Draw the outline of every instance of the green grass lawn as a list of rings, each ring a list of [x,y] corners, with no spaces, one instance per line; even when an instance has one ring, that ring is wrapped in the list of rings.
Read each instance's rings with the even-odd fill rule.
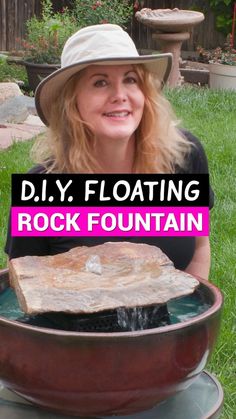
[[[11,197],[10,192],[11,194],[10,184],[11,186],[11,173],[24,173],[33,165],[29,157],[30,148],[32,147],[33,141],[28,141],[26,142],[20,142],[14,143],[12,147],[11,147],[5,151],[0,151],[0,218],[0,268],[6,266],[6,256],[3,251],[5,241],[9,208]]]
[[[171,90],[167,92],[168,96],[174,107],[178,116],[184,122],[184,126],[201,138],[208,156],[211,182],[215,195],[215,204],[211,214],[211,237],[212,259],[210,280],[224,291],[224,308],[220,334],[217,345],[207,370],[214,372],[223,386],[225,397],[223,419],[236,419],[236,271],[235,266],[236,244],[236,177],[235,173],[236,159],[236,92],[218,92],[205,89],[189,88]]]
[[[165,92],[173,105],[178,116],[183,122],[182,124],[196,135],[201,138],[208,156],[211,179],[211,183],[215,193],[215,205],[211,213],[211,232],[212,262],[210,280],[221,288],[225,298],[221,329],[219,339],[211,360],[207,368],[217,376],[223,386],[225,397],[223,419],[236,419],[236,273],[235,265],[236,245],[236,178],[235,174],[236,152],[236,92],[217,92],[202,88],[190,87],[175,89]],[[0,229],[1,233],[0,252],[0,267],[5,267],[6,259],[2,249],[4,245],[10,197],[10,183],[11,173],[24,172],[32,165],[28,156],[32,142],[14,144],[9,150],[0,153],[0,202],[1,208]]]

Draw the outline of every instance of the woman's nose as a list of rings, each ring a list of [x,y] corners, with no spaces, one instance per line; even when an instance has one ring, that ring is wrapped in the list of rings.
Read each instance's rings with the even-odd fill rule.
[[[127,93],[124,85],[118,83],[112,86],[111,95],[111,100],[112,102],[116,102],[118,101],[123,102],[127,100]]]

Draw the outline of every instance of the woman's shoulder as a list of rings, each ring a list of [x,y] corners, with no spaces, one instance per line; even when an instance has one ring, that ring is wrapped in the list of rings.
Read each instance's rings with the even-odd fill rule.
[[[180,131],[183,136],[187,139],[192,146],[194,146],[193,149],[198,149],[202,150],[203,148],[202,144],[200,139],[191,132],[186,129],[182,128],[181,127]]]
[[[189,153],[185,156],[185,167],[180,169],[177,168],[176,172],[182,174],[209,174],[208,164],[208,160],[203,146],[199,138],[194,135],[190,132],[182,128],[181,132],[190,143],[191,145]],[[209,192],[209,207],[212,208],[214,204],[214,193],[210,185]]]
[[[190,145],[190,149],[185,158],[185,166],[183,170],[186,173],[208,173],[208,162],[204,147],[200,139],[193,134],[189,131],[185,129],[181,129],[181,134],[189,141]]]

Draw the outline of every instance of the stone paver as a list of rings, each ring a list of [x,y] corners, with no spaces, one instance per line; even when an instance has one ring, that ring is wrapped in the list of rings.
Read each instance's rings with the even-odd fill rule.
[[[45,127],[41,121],[38,116],[29,115],[25,122],[20,124],[16,124],[8,123],[0,124],[0,149],[5,149],[11,146],[14,142],[18,141],[22,141],[29,140],[41,133],[45,131]]]

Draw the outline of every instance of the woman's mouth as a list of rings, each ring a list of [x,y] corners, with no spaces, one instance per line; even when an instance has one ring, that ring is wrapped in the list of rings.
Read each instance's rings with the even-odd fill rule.
[[[128,111],[115,111],[113,112],[107,112],[103,114],[104,116],[112,118],[124,118],[130,115],[130,112]]]

